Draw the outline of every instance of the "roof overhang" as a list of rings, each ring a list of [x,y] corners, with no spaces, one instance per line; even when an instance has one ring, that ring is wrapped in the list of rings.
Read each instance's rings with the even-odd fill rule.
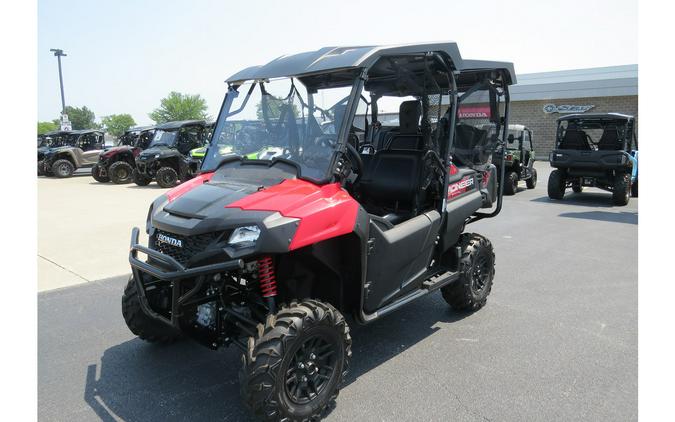
[[[435,52],[443,56],[450,64],[453,70],[484,70],[503,69],[507,84],[515,83],[516,79],[513,63],[476,60],[463,60],[455,42],[438,42],[436,43],[407,44],[383,46],[324,47],[318,50],[289,55],[281,56],[264,65],[248,67],[227,78],[226,82],[233,84],[241,83],[252,80],[263,80],[284,77],[298,77],[306,75],[336,71],[371,67],[381,57]]]

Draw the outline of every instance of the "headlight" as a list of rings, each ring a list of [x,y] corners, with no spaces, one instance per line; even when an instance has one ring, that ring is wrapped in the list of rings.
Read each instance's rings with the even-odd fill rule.
[[[157,154],[153,157],[156,159],[160,158],[160,154]]]
[[[255,245],[255,243],[259,237],[261,231],[259,227],[254,225],[255,226],[248,226],[240,227],[234,230],[229,239],[228,242],[229,245],[237,248],[250,247]]]

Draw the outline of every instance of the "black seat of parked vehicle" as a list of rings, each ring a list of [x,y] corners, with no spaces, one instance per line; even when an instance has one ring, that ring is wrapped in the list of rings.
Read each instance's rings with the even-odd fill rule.
[[[392,133],[386,149],[397,150],[417,150],[421,148],[422,137],[419,128],[419,123],[422,110],[420,102],[415,100],[401,102],[399,109],[399,129],[397,133]]]
[[[589,144],[587,138],[587,134],[582,130],[573,127],[569,127],[565,132],[563,139],[560,144],[559,149],[580,150],[590,150],[592,149]]]
[[[379,208],[396,210],[382,217],[395,224],[413,216],[419,210],[419,206],[422,200],[420,186],[425,169],[423,159],[426,151],[402,150],[383,150],[374,154],[370,160],[358,185],[358,189],[363,199],[368,202],[377,204]]]
[[[619,141],[619,137],[617,127],[613,126],[607,126],[603,131],[603,133],[597,145],[599,150],[617,150],[621,149],[622,145]]]

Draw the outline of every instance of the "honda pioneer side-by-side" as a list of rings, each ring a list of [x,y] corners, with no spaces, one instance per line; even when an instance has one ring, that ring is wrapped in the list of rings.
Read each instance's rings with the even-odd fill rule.
[[[493,285],[495,257],[491,242],[485,236],[465,231],[468,224],[499,214],[503,202],[495,166],[488,161],[507,134],[509,86],[516,82],[512,63],[463,59],[455,42],[400,46],[328,48],[281,57],[265,65],[247,68],[227,79],[228,89],[199,175],[157,198],[150,206],[145,229],[149,237],[148,246],[139,244],[139,228],[132,229],[129,259],[133,272],[122,297],[122,314],[131,332],[149,342],[170,342],[183,334],[212,349],[234,344],[244,353],[239,380],[244,401],[258,419],[278,421],[306,421],[321,418],[336,398],[352,358],[350,330],[344,315],[351,314],[358,323],[374,322],[414,300],[438,291],[453,309],[475,311],[484,306]],[[459,118],[458,109],[464,101],[482,104],[491,111],[485,120]],[[399,126],[383,127],[377,119],[381,104],[399,104]]]
[[[550,174],[548,182],[548,195],[551,199],[562,200],[567,188],[572,188],[573,192],[580,193],[584,187],[595,187],[611,192],[613,205],[628,205],[630,195],[637,196],[638,158],[638,141],[635,132],[633,116],[614,113],[590,113],[588,114],[572,114],[559,118],[557,122],[556,146],[549,156],[550,165],[555,168]]]
[[[528,128],[522,125],[516,124],[510,124],[506,145],[506,152],[504,158],[504,195],[513,195],[517,192],[519,181],[525,181],[527,189],[535,189],[537,181],[537,172],[534,167],[535,157],[535,152],[532,145],[532,131]]]
[[[98,160],[99,155],[102,151],[104,147],[104,135],[103,131],[92,129],[59,132],[57,146],[52,145],[43,155],[40,161],[40,152],[38,152],[39,167],[38,172],[50,176],[52,175],[61,178],[71,177],[76,169],[93,167]]]
[[[107,148],[100,153],[98,161],[92,168],[92,177],[99,182],[106,182],[111,181],[116,184],[123,184],[132,182],[133,171],[135,167],[135,159],[140,153],[148,147],[153,138],[154,132],[154,126],[132,128],[125,132],[120,138],[117,146],[111,148]]]
[[[148,148],[139,154],[135,160],[135,167],[133,171],[133,181],[140,186],[146,186],[154,180],[163,188],[175,187],[178,183],[191,179],[199,170],[200,160],[191,156],[190,151],[203,147],[207,141],[207,123],[202,120],[191,120],[189,121],[179,121],[166,123],[155,126],[154,136]]]

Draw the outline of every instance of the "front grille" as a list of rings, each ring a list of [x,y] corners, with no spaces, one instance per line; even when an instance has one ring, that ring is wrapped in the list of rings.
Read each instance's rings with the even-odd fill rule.
[[[170,256],[183,265],[186,265],[190,258],[196,254],[203,251],[213,242],[219,238],[222,232],[215,232],[192,236],[183,236],[159,230],[156,230],[154,236],[154,249],[166,255]],[[160,242],[158,239],[160,234],[181,242],[182,246],[176,246],[166,242]]]

